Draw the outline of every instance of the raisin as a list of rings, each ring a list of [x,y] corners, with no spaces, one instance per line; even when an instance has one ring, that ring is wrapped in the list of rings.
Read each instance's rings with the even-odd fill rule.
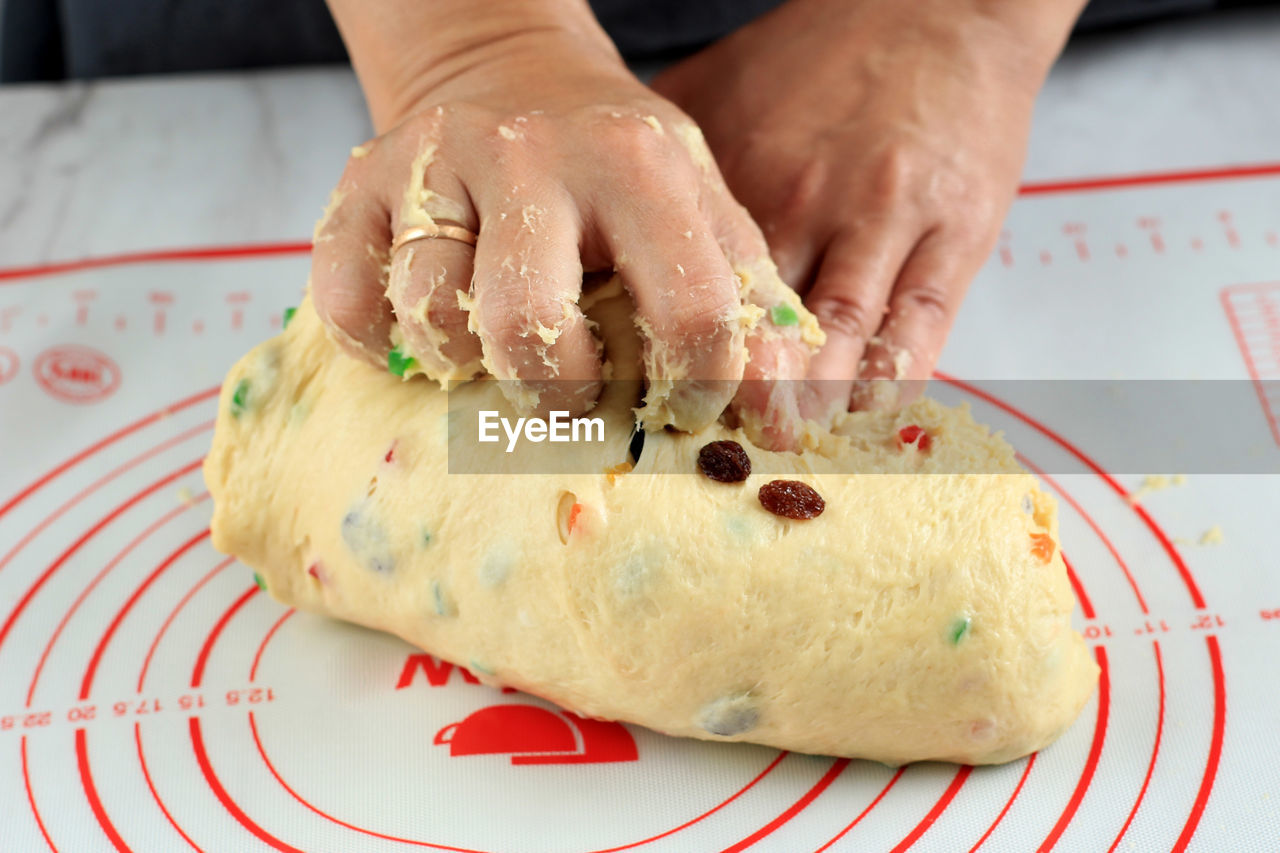
[[[801,482],[786,480],[774,480],[762,486],[758,494],[759,500],[766,510],[781,517],[798,520],[811,519],[820,515],[825,510],[825,501],[813,488]]]
[[[731,440],[710,442],[701,448],[698,457],[698,466],[701,472],[711,479],[720,482],[741,482],[747,479],[751,472],[750,458],[740,444]]]
[[[645,443],[646,431],[637,424],[634,429],[630,438],[628,450],[633,464],[639,464]]]
[[[899,430],[898,435],[899,446],[903,449],[907,446],[913,445],[921,452],[926,452],[931,448],[932,437],[922,428],[917,425],[909,425]]]

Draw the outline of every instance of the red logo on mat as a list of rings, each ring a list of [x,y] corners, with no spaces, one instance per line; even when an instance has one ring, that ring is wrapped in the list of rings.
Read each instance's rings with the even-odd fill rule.
[[[94,349],[78,345],[62,345],[46,350],[37,357],[33,370],[38,383],[52,396],[65,402],[76,403],[95,403],[107,398],[117,389],[121,381],[121,372],[118,366],[106,355]]]
[[[12,350],[6,347],[0,347],[0,385],[5,384],[17,374],[20,362],[18,355]]]
[[[638,757],[635,743],[629,732],[620,723],[586,719],[564,711],[557,712],[530,705],[506,704],[487,707],[473,713],[460,722],[444,727],[435,735],[434,744],[448,745],[451,757],[485,754],[509,754],[513,765],[546,764],[580,764],[636,761]]]

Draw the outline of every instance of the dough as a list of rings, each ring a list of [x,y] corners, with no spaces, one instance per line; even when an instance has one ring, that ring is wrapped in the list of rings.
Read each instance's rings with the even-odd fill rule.
[[[254,349],[231,370],[222,391],[216,435],[203,472],[215,502],[213,544],[259,570],[270,593],[284,603],[386,631],[471,670],[483,681],[535,693],[581,715],[634,722],[673,735],[764,744],[801,752],[867,758],[893,765],[927,759],[972,763],[1006,762],[1048,745],[1073,722],[1095,686],[1098,667],[1069,623],[1074,599],[1058,549],[1055,503],[1015,461],[1010,446],[959,410],[921,399],[903,411],[843,415],[832,431],[810,431],[804,454],[768,453],[720,423],[694,435],[653,430],[633,471],[620,473],[636,401],[623,382],[611,383],[595,411],[616,438],[597,445],[571,445],[575,469],[555,474],[449,474],[449,396],[422,376],[407,382],[346,356],[328,339],[308,300],[282,334]],[[590,306],[615,376],[637,376],[639,354],[626,297],[613,285]],[[811,520],[791,520],[768,513],[756,496],[761,485],[778,478],[807,482],[825,499],[825,512]],[[697,472],[699,448],[722,438],[738,441],[751,457],[754,471],[744,483],[718,483]],[[512,412],[493,382],[475,382],[453,392],[454,404]],[[923,427],[932,439],[928,452],[899,447],[898,431],[909,424]]]

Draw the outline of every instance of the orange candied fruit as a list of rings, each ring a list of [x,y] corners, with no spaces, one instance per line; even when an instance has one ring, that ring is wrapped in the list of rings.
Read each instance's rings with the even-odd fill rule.
[[[1046,533],[1034,533],[1030,534],[1031,544],[1031,553],[1035,557],[1042,563],[1047,564],[1051,561],[1055,551],[1055,544],[1053,539]]]
[[[624,462],[606,469],[605,473],[609,484],[613,485],[619,477],[628,473],[634,468],[631,462]]]

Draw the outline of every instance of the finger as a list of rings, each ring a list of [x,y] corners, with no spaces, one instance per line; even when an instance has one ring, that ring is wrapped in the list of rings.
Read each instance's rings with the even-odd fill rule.
[[[939,228],[930,232],[919,244],[901,271],[890,298],[889,310],[881,326],[869,342],[859,378],[867,380],[902,380],[895,404],[904,406],[917,396],[931,375],[969,284],[985,257],[985,252],[952,238]]]
[[[692,198],[662,198],[654,194],[641,198],[634,195],[627,206],[596,212],[598,227],[636,306],[636,321],[644,341],[644,362],[648,388],[642,420],[667,424],[681,430],[694,431],[714,422],[730,402],[742,377],[745,361],[743,312],[738,281],[704,215]]]
[[[704,206],[710,214],[717,239],[740,279],[742,301],[757,319],[747,332],[744,344],[748,355],[741,383],[730,405],[740,424],[755,443],[773,450],[795,450],[803,424],[797,397],[811,357],[821,343],[821,332],[803,313],[797,297],[781,278],[760,230],[746,210],[727,193],[713,190],[704,196]]]
[[[802,380],[793,377],[803,377],[809,358],[809,348],[797,339],[771,337],[753,333],[747,336],[746,345],[749,359],[743,380],[730,405],[739,423],[754,443],[771,450],[797,450],[804,417],[800,408]]]
[[[761,141],[759,150],[749,148],[745,161],[737,163],[730,180],[734,178],[733,189],[739,199],[753,215],[767,239],[771,256],[777,264],[780,277],[788,286],[803,293],[814,277],[820,257],[820,251],[830,240],[830,224],[814,215],[825,208],[823,202],[831,187],[829,163],[820,158],[806,159],[798,168],[779,170],[778,165],[791,163],[794,159],[788,150],[777,148],[781,143]]]
[[[473,301],[468,301],[470,326],[482,343],[485,369],[502,382],[503,393],[522,411],[566,410],[577,414],[589,409],[601,389],[601,361],[599,347],[577,303],[583,286],[580,253],[581,222],[571,201],[559,191],[536,186],[515,199],[504,198],[491,207],[480,199],[483,222],[475,255]]]
[[[385,362],[392,319],[391,309],[384,296],[388,247],[390,243],[390,217],[379,180],[381,159],[376,148],[369,154],[353,154],[314,231],[311,265],[310,288],[317,313],[338,343],[352,356],[378,364]],[[366,146],[356,151],[369,151]]]
[[[826,250],[813,286],[805,298],[805,304],[816,317],[826,335],[826,343],[810,364],[809,378],[813,380],[814,395],[809,405],[820,412],[826,412],[837,400],[842,407],[847,402],[868,340],[881,324],[892,285],[919,236],[919,231],[908,223],[882,218],[864,222],[854,231],[838,232]]]
[[[427,376],[441,382],[472,379],[482,371],[482,348],[479,338],[469,330],[467,314],[459,303],[459,295],[466,297],[473,273],[474,249],[466,243],[439,238],[417,241],[401,248],[392,260],[387,293],[403,338],[403,347]]]
[[[401,247],[391,261],[387,294],[403,338],[404,347],[424,374],[440,382],[471,379],[482,370],[482,348],[479,338],[468,329],[467,314],[459,303],[459,295],[467,295],[473,273],[475,248],[463,242],[441,237],[414,241]],[[458,225],[474,233],[478,230],[478,219],[466,188],[428,143],[419,143],[425,147],[413,156],[403,194],[393,205],[393,228],[396,234],[416,225],[439,224]]]

